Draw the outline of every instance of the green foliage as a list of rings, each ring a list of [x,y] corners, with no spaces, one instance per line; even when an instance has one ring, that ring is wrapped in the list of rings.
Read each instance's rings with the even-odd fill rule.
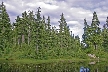
[[[4,48],[8,47],[9,43],[7,46],[7,43],[11,42],[11,30],[12,32],[11,26],[10,19],[8,14],[6,10],[6,7],[3,3],[2,1],[2,4],[0,6],[0,48],[3,52]]]
[[[97,16],[96,11],[95,13],[94,11],[93,16],[92,22],[90,26],[87,24],[86,19],[84,19],[84,33],[82,37],[83,37],[83,43],[87,45],[85,46],[88,48],[94,48],[95,50],[101,47],[102,46],[103,38],[101,32],[101,28],[99,26],[100,23]]]
[[[107,44],[108,38],[107,40],[108,36],[108,34],[107,36],[108,32],[107,34],[108,30],[108,16],[106,21],[107,23],[105,24],[104,25],[102,31],[101,28],[99,26],[100,23],[97,16],[96,12],[94,12],[93,15],[93,17],[91,25],[88,25],[86,21],[86,19],[84,19],[84,34],[82,36],[83,40],[82,38],[82,45],[83,49],[86,54],[96,54],[96,56],[103,58],[107,58],[107,56],[106,52],[108,52],[108,51],[107,48],[108,50]]]
[[[108,29],[105,27],[101,32],[101,28],[99,26],[100,23],[97,16],[96,12],[93,13],[93,17],[91,25],[88,25],[86,21],[86,19],[84,19],[84,33],[82,37],[83,39],[81,43],[78,35],[76,36],[74,36],[70,30],[63,13],[60,15],[60,19],[58,22],[59,29],[55,29],[57,28],[54,26],[52,28],[51,24],[50,15],[46,20],[44,16],[42,18],[41,15],[41,10],[40,6],[37,10],[37,12],[30,11],[26,12],[26,11],[22,13],[22,16],[17,16],[16,21],[12,24],[10,23],[10,19],[5,6],[2,1],[2,3],[0,6],[0,56],[6,58],[21,59],[25,58],[32,59],[47,59],[66,58],[80,58],[84,59],[88,58],[87,54],[90,53],[95,53],[95,49],[94,51],[93,46],[97,51],[96,53],[99,57],[103,52],[106,56],[106,53],[104,53],[104,50],[108,50],[107,46],[108,34],[107,36]],[[105,57],[104,56],[100,56],[103,57]]]
[[[108,42],[108,17],[107,17],[106,21],[106,25],[105,23],[102,30],[103,41],[102,45],[104,49],[104,51],[108,52],[108,44],[107,46]]]

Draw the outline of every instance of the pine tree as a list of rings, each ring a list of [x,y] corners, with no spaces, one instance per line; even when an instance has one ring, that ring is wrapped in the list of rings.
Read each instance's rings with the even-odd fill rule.
[[[66,24],[65,17],[64,19],[64,15],[63,12],[61,16],[60,14],[61,17],[59,23],[60,23],[59,28],[59,32],[58,36],[59,38],[58,42],[60,46],[59,47],[61,48],[66,47],[66,44],[64,47],[63,41],[64,43],[64,37],[63,39],[64,35],[63,36],[64,28],[64,24]]]
[[[21,29],[21,25],[20,22],[21,24],[21,19],[18,15],[16,20],[15,18],[16,22],[14,24],[13,22],[14,30],[15,40],[15,44],[18,45],[22,44],[21,43],[21,31],[22,33]]]
[[[27,25],[28,27],[27,20],[27,13],[26,10],[23,14],[22,12],[22,25],[21,23],[22,29],[22,34],[21,35],[22,39],[22,43],[27,43],[26,38],[27,40],[27,32],[28,30]]]
[[[74,44],[73,42],[75,49],[74,47],[74,51],[79,51],[77,50],[81,48],[80,41],[80,39],[78,35],[76,36],[75,36],[74,40]]]
[[[2,4],[0,6],[0,45],[1,43],[0,47],[3,49],[1,50],[5,50],[2,48],[5,48],[11,44],[8,44],[12,42],[11,39],[12,35],[11,37],[12,30],[12,26],[11,25],[9,16],[7,12],[6,7],[2,1]]]
[[[40,46],[42,46],[42,42],[41,38],[43,38],[41,36],[42,32],[41,28],[43,28],[42,24],[42,20],[40,12],[41,12],[40,9],[41,9],[40,6],[37,10],[37,11],[34,17],[37,17],[33,19],[35,19],[35,23],[34,21],[33,26],[32,33],[33,31],[32,36],[33,38],[32,39],[35,46],[35,51],[37,55],[39,53],[39,49],[43,47]]]
[[[90,33],[91,37],[91,40],[90,40],[94,46],[94,49],[97,49],[100,45],[101,47],[102,41],[101,32],[101,28],[99,26],[100,23],[97,16],[96,12],[94,12],[93,15],[93,17],[91,25],[92,30],[91,31],[91,35]]]
[[[83,38],[83,42],[86,46],[87,47],[92,48],[93,46],[95,50],[100,47],[102,46],[102,41],[101,28],[99,26],[100,23],[97,16],[96,11],[95,13],[94,11],[93,16],[92,22],[90,26],[88,25],[87,24],[86,19],[84,19],[84,33],[82,37]]]
[[[51,30],[50,17],[48,16],[46,25],[46,29],[47,37],[46,35],[47,41],[47,47],[49,48],[53,47],[51,46],[52,44],[52,37]]]
[[[61,18],[59,22],[60,23],[59,27],[60,29],[59,30],[59,34],[58,34],[60,46],[62,48],[67,48],[65,49],[69,50],[71,44],[71,40],[72,36],[70,35],[70,31],[69,27],[66,22],[66,18],[65,20],[64,15],[62,12]]]
[[[58,35],[56,27],[54,27],[56,26],[52,27],[51,31],[52,39],[52,44],[53,42],[52,47],[55,48],[53,47],[58,48],[59,44],[58,46]]]
[[[90,35],[89,31],[90,33],[90,28],[88,27],[90,27],[87,23],[86,19],[84,19],[84,28],[83,28],[84,30],[84,34],[82,36],[82,41],[84,45],[84,46],[88,48],[90,43],[89,38],[90,40]]]
[[[70,33],[69,29],[70,31],[69,26],[68,27],[66,22],[64,25],[64,42],[65,40],[64,44],[67,46],[64,46],[68,49],[66,50],[69,50],[70,42],[71,38],[70,40]]]
[[[23,14],[22,12],[22,18],[21,18],[18,16],[17,15],[16,23],[14,23],[14,24],[15,30],[14,28],[16,35],[15,33],[16,39],[17,41],[15,42],[19,42],[16,44],[20,45],[24,43],[27,43],[27,30],[28,32],[27,25],[27,15],[26,10]]]
[[[74,44],[75,43],[74,38],[74,33],[73,35],[71,30],[70,39],[70,46],[69,46],[72,50],[75,49]]]
[[[106,22],[107,23],[103,25],[102,33],[103,39],[103,41],[102,46],[103,46],[105,51],[108,51],[108,44],[107,46],[108,42],[108,18],[107,16]]]
[[[33,11],[29,11],[29,13],[28,13],[26,21],[27,21],[27,31],[28,39],[27,37],[28,43],[28,45],[30,45],[32,41],[32,34],[33,24],[35,20],[34,17]]]

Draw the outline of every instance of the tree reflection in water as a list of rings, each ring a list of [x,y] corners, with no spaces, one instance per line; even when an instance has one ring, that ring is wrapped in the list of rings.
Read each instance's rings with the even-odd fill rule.
[[[85,71],[80,71],[82,70],[80,69],[86,68],[84,70],[86,71],[84,72],[108,72],[108,63],[105,62],[93,64],[89,64],[89,62],[76,62],[66,61],[62,61],[60,62],[51,63],[37,64],[27,64],[13,63],[0,63],[0,72],[80,72],[78,71],[83,72]]]

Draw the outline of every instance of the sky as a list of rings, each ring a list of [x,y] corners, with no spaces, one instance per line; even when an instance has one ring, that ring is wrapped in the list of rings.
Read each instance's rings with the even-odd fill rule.
[[[57,26],[55,27],[59,28],[58,25],[59,25],[58,21],[60,20],[60,16],[63,12],[64,14],[64,16],[68,25],[70,29],[70,31],[74,32],[73,33],[73,34],[78,35],[79,35],[80,39],[82,37],[84,24],[84,20],[86,17],[86,19],[88,23],[88,24],[92,24],[91,23],[93,17],[93,13],[95,10],[98,16],[98,18],[101,24],[100,25],[101,29],[103,25],[104,24],[106,23],[106,19],[108,15],[108,7],[107,9],[108,5],[108,0],[30,0],[32,1],[28,0],[0,0],[0,4],[3,1],[6,6],[6,8],[11,20],[11,22],[14,22],[16,18],[17,15],[21,16],[21,15],[24,11],[28,11],[30,10],[36,12],[38,7],[41,7],[41,16],[43,16],[43,14],[46,18],[47,20],[47,16],[50,16],[51,20],[51,25],[53,26]]]

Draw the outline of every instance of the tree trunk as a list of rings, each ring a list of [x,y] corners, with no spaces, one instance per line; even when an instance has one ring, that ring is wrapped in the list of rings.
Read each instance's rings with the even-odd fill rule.
[[[28,46],[30,43],[30,34],[28,34]]]
[[[98,67],[95,71],[95,72],[99,72],[98,69]]]
[[[97,45],[94,41],[94,49],[97,50]]]
[[[25,41],[24,35],[22,35],[22,43],[26,42]]]
[[[38,56],[38,44],[36,47],[36,52]]]
[[[28,36],[28,46],[30,43],[30,27],[29,25]]]
[[[18,38],[18,46],[20,43],[20,38]]]
[[[22,44],[21,43],[21,35],[18,35],[18,45]]]
[[[13,45],[14,43],[16,47],[17,43],[17,40],[16,35],[14,38],[13,36],[13,43],[14,41]]]

